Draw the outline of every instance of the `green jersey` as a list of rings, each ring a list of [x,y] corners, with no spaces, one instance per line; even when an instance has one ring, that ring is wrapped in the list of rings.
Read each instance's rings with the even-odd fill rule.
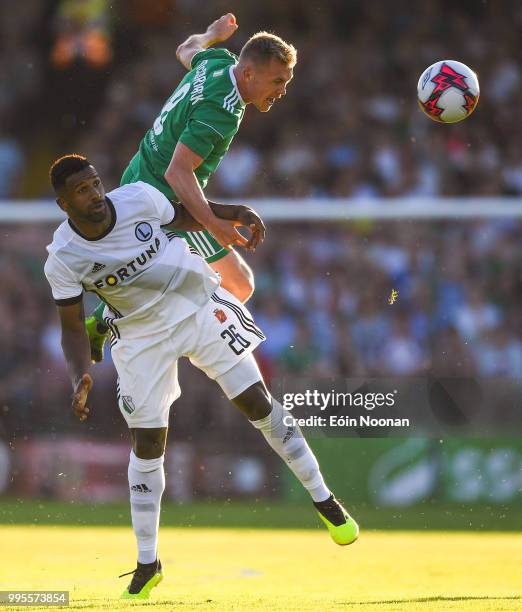
[[[233,70],[238,58],[226,49],[209,49],[194,54],[190,70],[167,101],[153,125],[141,142],[139,150],[130,162],[121,179],[121,185],[141,180],[154,186],[171,199],[178,199],[165,179],[164,174],[170,162],[177,143],[181,142],[205,160],[194,172],[201,187],[205,187],[210,176],[216,169],[227,151],[244,115],[245,106],[238,89]]]

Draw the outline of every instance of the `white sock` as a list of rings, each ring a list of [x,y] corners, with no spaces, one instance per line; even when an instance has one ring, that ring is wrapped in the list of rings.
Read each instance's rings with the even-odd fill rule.
[[[131,450],[128,471],[132,523],[138,545],[138,562],[143,563],[153,563],[157,558],[157,546],[161,498],[165,487],[165,478],[163,465],[164,456],[154,459],[140,459]]]
[[[282,458],[310,494],[313,500],[317,502],[326,500],[331,494],[325,484],[316,458],[304,438],[299,426],[285,425],[284,416],[291,417],[291,413],[287,410],[276,400],[272,397],[272,411],[268,416],[256,421],[251,421],[252,425],[260,430],[269,444]]]

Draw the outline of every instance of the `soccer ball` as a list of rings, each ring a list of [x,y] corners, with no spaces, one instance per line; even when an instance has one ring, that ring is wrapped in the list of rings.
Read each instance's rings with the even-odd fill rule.
[[[419,78],[417,89],[419,106],[426,115],[435,121],[446,123],[456,123],[468,117],[473,111],[478,103],[480,90],[477,75],[465,64],[452,60],[444,60],[435,63],[428,67]]]

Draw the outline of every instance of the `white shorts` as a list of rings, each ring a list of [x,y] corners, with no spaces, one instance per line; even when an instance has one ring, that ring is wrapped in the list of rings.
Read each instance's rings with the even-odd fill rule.
[[[112,357],[118,373],[118,406],[130,428],[153,428],[168,427],[169,407],[180,395],[177,360],[184,355],[210,378],[224,383],[223,388],[229,398],[234,397],[256,381],[245,381],[244,375],[251,379],[255,378],[250,359],[246,361],[244,368],[237,368],[237,381],[235,381],[236,365],[244,360],[266,338],[255,324],[251,315],[244,305],[225,289],[219,288],[207,304],[172,328],[145,338],[133,339],[118,339],[111,349]],[[229,371],[230,375],[222,376]]]

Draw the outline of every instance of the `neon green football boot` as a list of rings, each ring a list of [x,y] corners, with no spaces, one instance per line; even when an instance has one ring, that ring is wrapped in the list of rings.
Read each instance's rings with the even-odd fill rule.
[[[103,359],[103,348],[108,336],[108,328],[98,322],[94,315],[89,317],[85,321],[85,326],[89,340],[91,355],[91,359],[93,363],[101,362]]]
[[[119,576],[120,578],[130,574],[134,574],[131,582],[122,594],[120,599],[149,599],[151,590],[162,581],[163,577],[161,562],[158,560],[149,564],[137,563],[137,568],[131,572]]]
[[[318,512],[320,518],[326,526],[332,538],[335,543],[342,546],[351,544],[358,538],[359,532],[359,526],[342,505],[332,494],[328,499],[322,502],[314,502],[314,505]]]

